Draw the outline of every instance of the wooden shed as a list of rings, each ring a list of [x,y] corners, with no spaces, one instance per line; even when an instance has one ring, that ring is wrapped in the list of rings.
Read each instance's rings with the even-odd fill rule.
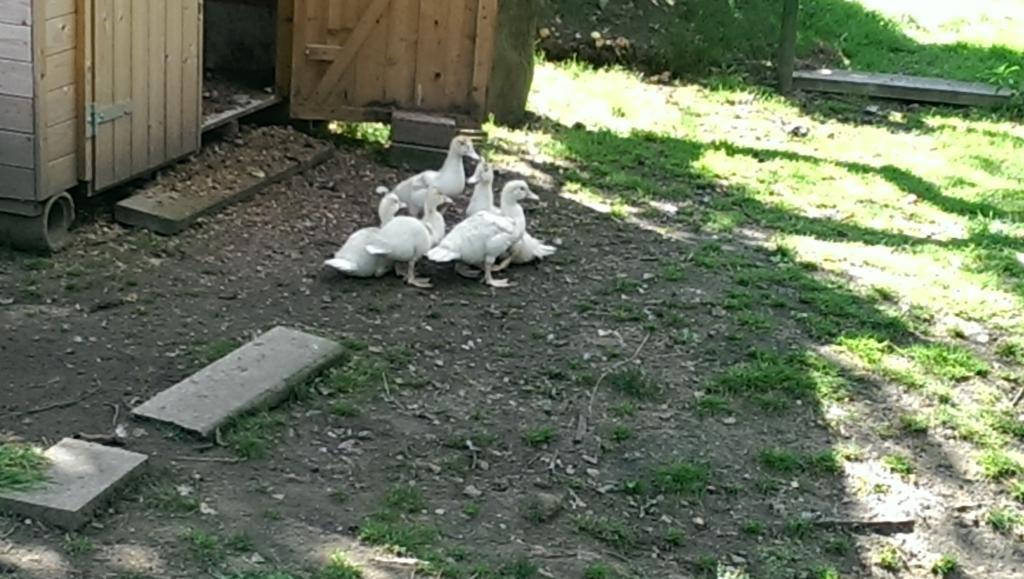
[[[62,244],[74,214],[74,196],[92,196],[198,151],[203,132],[264,107],[287,101],[291,117],[310,120],[387,121],[394,110],[416,110],[440,113],[472,123],[484,120],[493,59],[498,0],[38,0],[0,0],[0,236],[20,246],[53,249]]]

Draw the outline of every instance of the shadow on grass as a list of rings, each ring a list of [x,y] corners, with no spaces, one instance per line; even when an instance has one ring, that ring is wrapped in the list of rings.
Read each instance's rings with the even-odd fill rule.
[[[561,20],[552,27],[562,35],[541,41],[541,47],[554,59],[576,55],[596,64],[618,63],[639,66],[654,73],[669,70],[681,75],[704,74],[708,69],[773,62],[781,25],[781,3],[777,0],[754,0],[742,2],[726,2],[719,0],[696,0],[676,3],[671,7],[645,3],[615,5],[611,3],[599,11],[593,2],[582,0],[554,0],[546,3],[546,21]],[[981,46],[962,42],[935,44],[918,42],[907,33],[918,25],[912,19],[897,22],[854,1],[840,0],[802,0],[798,33],[798,55],[804,67],[850,68],[863,71],[933,76],[966,81],[987,81],[991,71],[1005,64],[1021,63],[1024,53],[1004,46]],[[607,36],[621,35],[631,40],[632,48],[619,54],[609,48],[597,49],[590,37],[591,30],[604,30]],[[577,41],[564,41],[573,32],[581,33]]]
[[[872,416],[850,427],[877,446],[899,446],[878,432],[884,428],[901,429],[899,420],[916,412],[905,406],[907,395],[922,397],[927,410],[943,416],[959,414],[961,401],[947,392],[988,375],[989,368],[974,348],[924,337],[918,311],[900,311],[892,296],[854,291],[849,280],[817,270],[815,264],[800,262],[784,248],[769,249],[739,234],[730,236],[697,236],[687,258],[683,251],[662,259],[666,279],[730,288],[712,299],[732,322],[724,339],[707,340],[680,353],[703,362],[696,385],[708,395],[738,402],[769,413],[799,412],[794,404],[817,416],[791,419],[800,424],[827,424],[832,407],[856,407]],[[541,172],[556,175],[602,198],[608,205],[681,204],[668,228],[705,229],[715,211],[742,212],[744,224],[769,233],[806,235],[820,239],[899,247],[921,245],[971,249],[980,255],[979,264],[986,272],[1005,274],[1005,252],[1024,248],[1019,240],[985,231],[955,240],[929,239],[874,229],[829,218],[813,218],[758,200],[753,191],[728,183],[697,166],[702,154],[711,150],[763,160],[785,159],[813,165],[832,164],[851,172],[878,177],[944,211],[969,218],[982,215],[1013,219],[1020,217],[989,204],[964,201],[945,195],[939,187],[899,167],[836,162],[783,151],[754,149],[725,143],[703,143],[638,132],[627,135],[564,126],[543,118],[539,123],[558,145],[566,166],[534,165]],[[963,470],[947,439],[917,430],[902,443],[918,467],[951,489],[961,487],[974,476]],[[759,446],[794,436],[798,441],[814,439],[810,432],[792,432],[793,425],[772,424],[772,437],[729,447],[725,455],[711,458],[719,467],[734,466],[738,457],[762,455],[767,479],[783,487],[780,472],[790,474]],[[949,526],[933,548],[999,558],[998,550],[986,548],[979,532]],[[670,304],[654,308],[647,328],[662,340],[682,344]],[[979,444],[978,448],[997,448],[1023,435],[1024,424],[1011,417],[1009,430],[992,429],[999,442]],[[866,551],[851,556],[832,556],[831,562],[851,569],[872,559]],[[756,576],[773,576],[773,567],[785,567],[786,557],[761,559]],[[863,520],[865,515],[835,503],[825,516]],[[631,227],[635,242],[655,246],[667,240]],[[794,471],[813,470],[806,455],[801,458],[787,450]],[[828,552],[825,534],[796,541]],[[838,457],[842,427],[824,430]],[[801,522],[790,518],[779,534],[792,537]],[[967,438],[967,425],[950,423],[955,438]],[[1004,283],[1024,295],[1019,280],[1007,275]],[[863,493],[863,489],[843,488],[840,492],[849,497]],[[620,321],[640,323],[645,317],[619,317]]]

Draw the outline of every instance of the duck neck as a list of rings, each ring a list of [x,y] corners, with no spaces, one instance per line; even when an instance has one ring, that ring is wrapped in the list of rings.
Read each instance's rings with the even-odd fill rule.
[[[456,173],[464,174],[464,168],[461,154],[454,150],[450,150],[448,153],[440,171],[441,175]]]
[[[486,209],[493,209],[494,205],[492,181],[478,181],[474,187],[472,198],[472,202],[482,203]]]
[[[397,207],[390,206],[380,208],[378,215],[382,226],[385,225],[393,219],[397,213]]]
[[[502,199],[501,210],[502,214],[514,221],[517,232],[525,232],[526,224],[525,213],[522,206],[515,199]]]

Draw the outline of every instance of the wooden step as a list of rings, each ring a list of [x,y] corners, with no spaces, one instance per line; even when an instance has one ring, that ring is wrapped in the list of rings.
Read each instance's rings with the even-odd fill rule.
[[[858,95],[880,98],[968,106],[999,107],[1009,103],[1010,91],[987,84],[947,80],[937,78],[826,69],[795,71],[793,77],[794,88],[799,90]]]
[[[309,169],[327,160],[335,152],[332,145],[290,128],[270,126],[244,130],[235,138],[207,146],[194,157],[165,171],[149,186],[116,204],[114,214],[116,220],[127,225],[145,228],[163,235],[173,235],[185,230],[200,217],[216,211],[230,204],[245,200],[272,184]]]

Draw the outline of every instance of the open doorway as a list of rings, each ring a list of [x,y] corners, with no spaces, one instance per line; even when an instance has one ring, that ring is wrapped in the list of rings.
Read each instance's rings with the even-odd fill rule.
[[[204,41],[203,47],[204,67],[202,105],[205,131],[274,104],[281,100],[275,91],[275,74],[277,54],[277,12],[278,0],[205,0],[203,25]]]

